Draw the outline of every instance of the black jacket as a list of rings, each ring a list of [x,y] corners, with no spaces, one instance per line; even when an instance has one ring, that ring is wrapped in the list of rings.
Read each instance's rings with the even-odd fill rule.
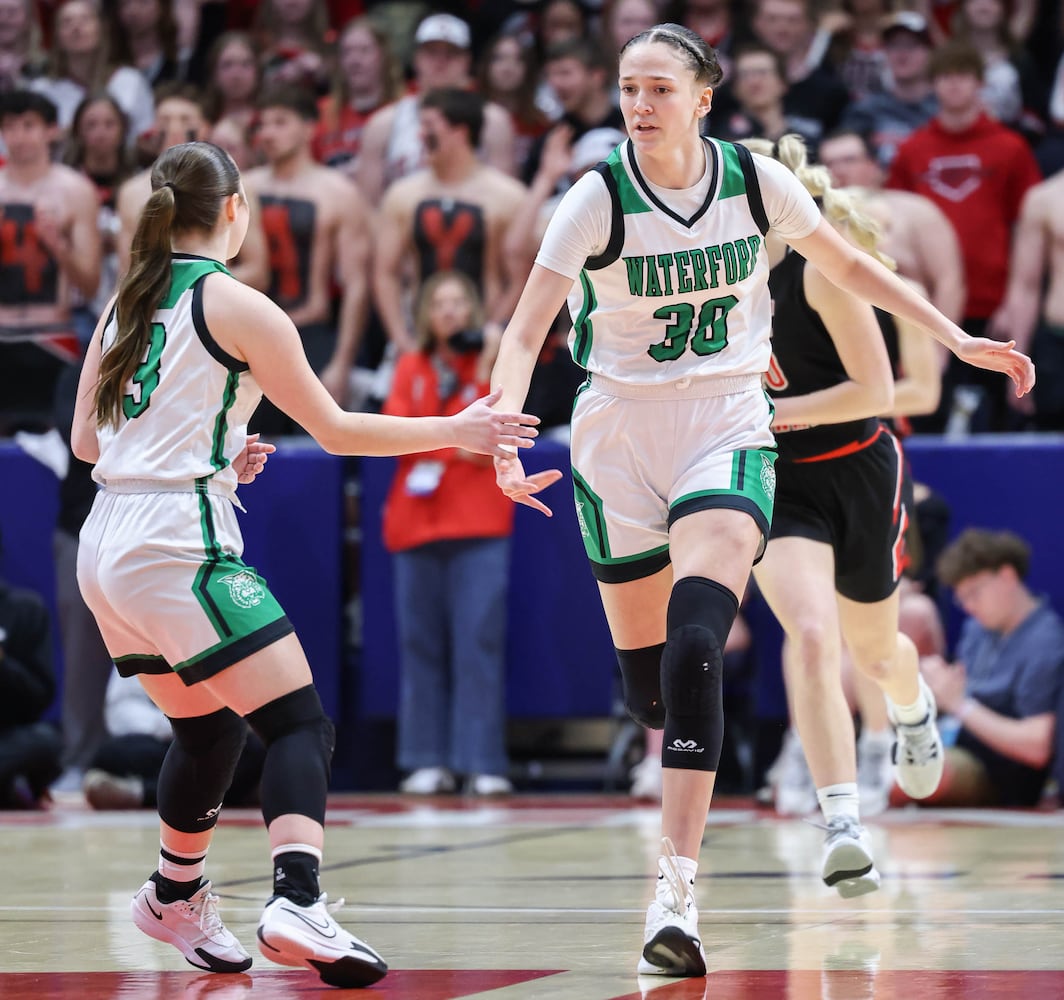
[[[0,679],[0,730],[37,722],[49,707],[56,693],[56,684],[53,664],[49,613],[42,599],[31,591],[13,587],[0,579]]]

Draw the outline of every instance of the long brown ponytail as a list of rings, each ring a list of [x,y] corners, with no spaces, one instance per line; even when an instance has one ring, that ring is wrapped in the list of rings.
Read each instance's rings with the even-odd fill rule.
[[[228,153],[211,143],[193,142],[171,147],[159,157],[151,171],[152,193],[140,216],[132,242],[130,268],[120,284],[116,301],[117,334],[101,358],[94,399],[98,426],[117,426],[122,416],[126,385],[143,361],[150,341],[153,317],[170,286],[172,245],[175,234],[196,230],[210,232],[216,224],[223,200],[240,190],[240,173]]]

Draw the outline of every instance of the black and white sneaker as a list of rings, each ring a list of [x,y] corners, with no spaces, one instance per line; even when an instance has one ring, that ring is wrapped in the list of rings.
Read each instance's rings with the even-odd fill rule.
[[[663,837],[664,853],[659,859],[659,877],[654,900],[649,905],[645,925],[643,950],[637,968],[637,974],[676,977],[700,977],[706,975],[706,957],[698,931],[698,913],[691,884],[685,880],[676,861],[676,853],[671,841]]]
[[[367,944],[348,932],[335,921],[330,912],[342,906],[343,900],[327,906],[327,897],[324,893],[312,904],[304,906],[282,897],[276,897],[268,903],[259,922],[257,933],[261,954],[280,965],[313,968],[327,985],[344,988],[368,987],[382,978],[389,969],[379,954]]]
[[[176,947],[193,967],[217,973],[236,973],[246,971],[252,964],[252,959],[223,923],[217,911],[218,897],[211,892],[211,883],[206,881],[190,899],[164,904],[158,900],[156,883],[150,878],[131,901],[131,915],[136,926],[147,935]]]
[[[825,826],[826,834],[822,878],[827,886],[834,887],[842,898],[851,898],[875,891],[880,887],[880,876],[875,867],[872,851],[867,832],[857,819],[844,815],[835,817]]]

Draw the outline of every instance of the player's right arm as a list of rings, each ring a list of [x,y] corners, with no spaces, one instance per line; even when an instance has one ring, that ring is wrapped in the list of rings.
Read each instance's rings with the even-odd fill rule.
[[[245,361],[269,400],[303,427],[331,454],[394,455],[422,452],[452,446],[489,455],[508,455],[504,448],[531,447],[538,418],[491,408],[498,395],[478,400],[454,417],[405,418],[343,411],[314,374],[306,358],[298,332],[286,314],[266,296],[217,272],[204,279],[203,303],[206,325],[221,348],[237,359]]]

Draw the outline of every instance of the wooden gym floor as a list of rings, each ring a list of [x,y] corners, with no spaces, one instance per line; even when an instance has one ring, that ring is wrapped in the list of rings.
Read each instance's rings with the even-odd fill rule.
[[[492,804],[448,797],[422,801],[394,796],[337,796],[331,803],[323,883],[331,898],[347,897],[339,919],[383,953],[393,970],[365,996],[409,1000],[451,1000],[455,998],[604,1000],[975,1000],[1064,998],[1064,812],[893,812],[869,822],[884,884],[878,893],[844,902],[818,880],[822,832],[807,822],[778,819],[748,803],[723,800],[714,809],[703,850],[697,897],[711,974],[700,980],[637,979],[635,971],[658,836],[658,812],[617,796],[519,796]],[[192,970],[175,950],[142,936],[129,921],[128,900],[154,866],[157,850],[156,820],[151,812],[97,813],[69,802],[44,813],[0,813],[5,862],[0,906],[0,999],[112,998],[116,1000],[272,1000],[337,996],[311,973],[274,967],[254,949],[254,926],[268,891],[266,841],[256,812],[228,811],[222,820],[207,864],[227,923],[256,958],[249,975],[216,976]]]

